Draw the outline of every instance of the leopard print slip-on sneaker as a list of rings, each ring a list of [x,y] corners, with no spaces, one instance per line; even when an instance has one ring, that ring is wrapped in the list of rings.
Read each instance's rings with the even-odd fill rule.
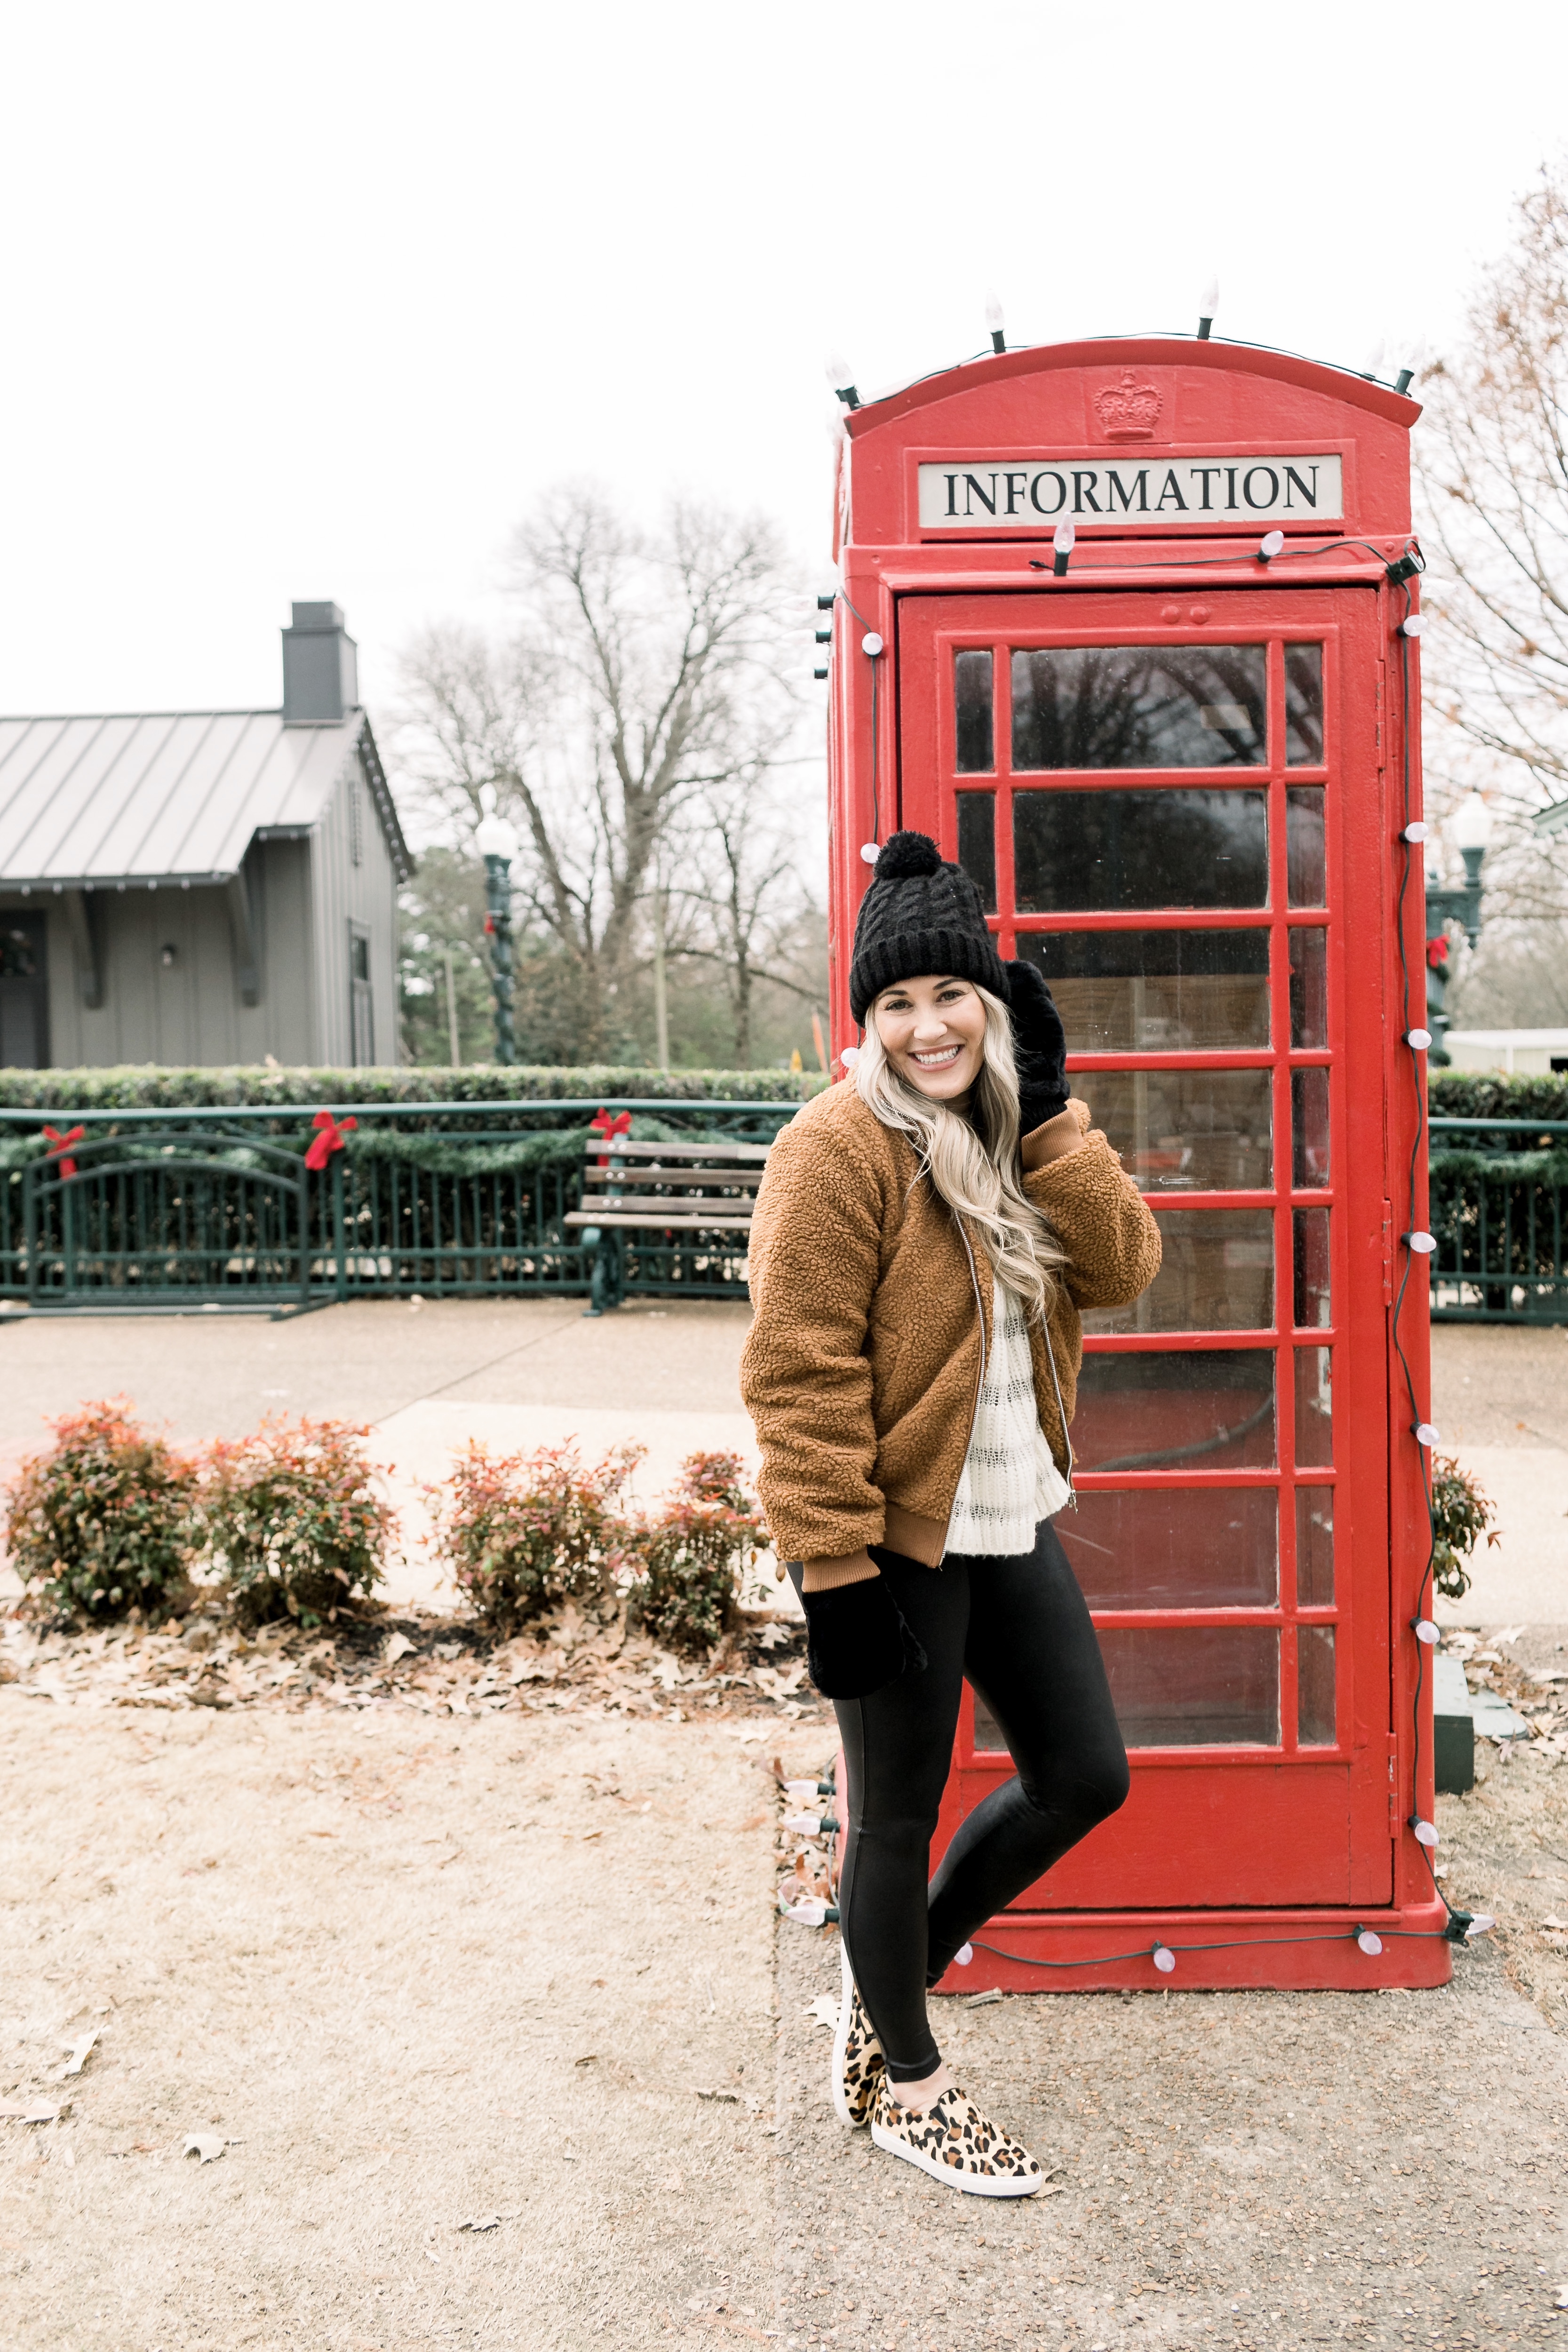
[[[879,2086],[871,2121],[873,2144],[920,2167],[931,2176],[964,2192],[994,2197],[1017,2197],[1034,2194],[1042,2185],[1044,2175],[1025,2147],[987,2121],[966,2095],[955,2086],[946,2091],[928,2108],[918,2110],[900,2107],[885,2074]]]
[[[886,2069],[883,2056],[856,1987],[848,1957],[840,1938],[842,1981],[837,2020],[833,2039],[831,2063],[831,2095],[835,2114],[843,2125],[853,2128],[868,2123]]]

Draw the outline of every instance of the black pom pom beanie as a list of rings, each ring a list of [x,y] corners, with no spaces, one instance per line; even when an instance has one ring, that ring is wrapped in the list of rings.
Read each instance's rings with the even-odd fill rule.
[[[851,1009],[857,1024],[863,1024],[870,1003],[886,988],[918,976],[941,973],[965,978],[1007,1001],[1006,977],[975,886],[958,866],[944,863],[933,840],[920,832],[903,831],[894,834],[881,850],[858,918],[850,977]]]

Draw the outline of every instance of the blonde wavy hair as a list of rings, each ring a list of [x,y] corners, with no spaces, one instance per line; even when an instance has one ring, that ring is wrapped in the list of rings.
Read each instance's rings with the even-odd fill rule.
[[[937,1192],[955,1214],[973,1222],[994,1276],[1022,1298],[1030,1319],[1044,1321],[1056,1303],[1054,1270],[1067,1263],[1067,1254],[1022,1188],[1019,1092],[1009,1012],[999,998],[971,982],[986,1010],[982,1066],[971,1093],[967,1117],[914,1087],[894,1067],[881,1045],[872,1004],[853,1073],[857,1092],[883,1125],[909,1138]]]

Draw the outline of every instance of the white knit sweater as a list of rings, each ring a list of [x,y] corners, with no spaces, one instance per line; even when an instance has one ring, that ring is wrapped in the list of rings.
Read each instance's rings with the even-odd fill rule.
[[[1053,1517],[1068,1500],[1068,1486],[1055,1464],[1038,1418],[1024,1303],[1005,1285],[995,1283],[995,1330],[947,1534],[946,1549],[958,1554],[1016,1557],[1033,1551],[1038,1520]]]

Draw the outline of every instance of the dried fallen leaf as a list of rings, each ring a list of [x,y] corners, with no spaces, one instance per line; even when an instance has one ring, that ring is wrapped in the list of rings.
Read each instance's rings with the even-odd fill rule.
[[[68,2110],[69,2102],[57,2104],[41,2098],[26,2102],[0,2102],[0,2116],[33,2124],[53,2121]]]
[[[416,1644],[401,1632],[394,1632],[387,1639],[384,1652],[384,1663],[390,1664],[415,1651]]]
[[[1005,1997],[999,1989],[991,1989],[967,1998],[962,2004],[964,2008],[972,2010],[980,2006],[1000,2001]]]
[[[598,2063],[598,2053],[587,2053],[576,2058],[574,2063],[575,2066],[581,2067]]]
[[[741,2095],[736,2092],[717,2088],[697,2088],[696,2095],[700,2099],[724,2104],[740,2104]]]
[[[837,1997],[827,1993],[818,1994],[806,2007],[803,2014],[831,2029],[837,2029],[839,2004]]]
[[[184,2155],[196,2154],[203,2166],[224,2156],[227,2142],[222,2135],[195,2134],[186,2137],[183,2151]]]
[[[498,2227],[501,2217],[498,2213],[481,2217],[474,2217],[459,2222],[457,2226],[459,2231],[466,2231],[477,2233],[488,2231]]]
[[[100,2037],[100,2030],[96,2028],[68,2046],[68,2060],[63,2071],[67,2077],[79,2074],[87,2058]]]

